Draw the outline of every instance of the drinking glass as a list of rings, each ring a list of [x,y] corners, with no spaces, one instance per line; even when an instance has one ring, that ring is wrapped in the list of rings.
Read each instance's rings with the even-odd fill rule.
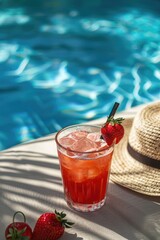
[[[76,210],[85,212],[94,211],[102,207],[106,200],[106,196],[109,179],[110,170],[112,157],[114,146],[107,146],[106,142],[101,138],[100,127],[91,125],[74,125],[64,128],[57,133],[55,138],[57,146],[58,155],[63,183],[64,191],[64,196],[67,203],[70,207]]]

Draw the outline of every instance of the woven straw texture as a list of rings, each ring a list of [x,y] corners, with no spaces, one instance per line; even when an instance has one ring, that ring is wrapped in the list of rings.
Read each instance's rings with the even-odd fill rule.
[[[139,112],[134,119],[126,119],[123,124],[125,129],[125,134],[123,138],[120,143],[115,146],[112,164],[111,169],[111,180],[123,186],[140,193],[153,196],[160,196],[160,169],[154,168],[141,163],[130,156],[127,150],[128,139],[130,144],[136,151],[153,158],[159,161],[160,159],[160,101],[154,105],[150,104]]]
[[[129,142],[133,149],[142,154],[149,157],[160,161],[160,102],[156,104],[147,106],[142,111],[137,114],[135,118],[133,123],[133,127],[131,128],[131,132],[129,138]]]

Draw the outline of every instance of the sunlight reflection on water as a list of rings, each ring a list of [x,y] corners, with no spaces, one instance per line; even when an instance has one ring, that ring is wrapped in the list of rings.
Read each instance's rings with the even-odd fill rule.
[[[0,149],[4,149],[16,144],[23,142],[57,131],[62,127],[71,124],[78,123],[106,116],[116,100],[121,103],[119,110],[123,110],[133,106],[152,101],[160,98],[160,47],[159,43],[160,35],[160,19],[158,15],[146,9],[130,8],[125,8],[120,11],[112,10],[107,14],[96,15],[96,11],[91,15],[89,14],[84,16],[78,9],[69,10],[66,14],[63,10],[47,14],[44,12],[30,12],[24,7],[12,8],[0,11],[0,27],[1,31],[0,54],[0,69],[1,73],[0,84],[0,100],[1,113],[0,128],[1,132],[0,137]],[[23,117],[23,121],[17,120]]]

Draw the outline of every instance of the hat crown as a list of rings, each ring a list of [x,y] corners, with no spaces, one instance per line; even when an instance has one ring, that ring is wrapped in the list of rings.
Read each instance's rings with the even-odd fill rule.
[[[133,123],[129,137],[129,143],[132,148],[137,152],[147,157],[155,160],[160,161],[160,102],[152,104],[151,104],[142,109],[140,112],[138,112],[134,119]]]

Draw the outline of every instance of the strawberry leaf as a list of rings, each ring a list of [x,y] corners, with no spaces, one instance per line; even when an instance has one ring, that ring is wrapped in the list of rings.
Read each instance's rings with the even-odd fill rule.
[[[71,228],[71,226],[75,223],[70,222],[69,223],[67,219],[65,219],[66,215],[63,211],[60,213],[55,210],[55,213],[58,221],[60,221],[63,226],[67,228]]]
[[[22,236],[23,232],[24,234],[25,232],[27,228],[28,227],[25,227],[22,229],[18,231],[19,230],[15,227],[11,228],[13,227],[9,228],[9,234],[7,234],[7,238],[10,238],[12,240],[29,240],[29,237],[27,236]]]
[[[110,123],[112,126],[116,124],[121,124],[124,119],[125,118],[118,118],[114,119],[113,116],[109,118],[108,118],[106,123]]]

